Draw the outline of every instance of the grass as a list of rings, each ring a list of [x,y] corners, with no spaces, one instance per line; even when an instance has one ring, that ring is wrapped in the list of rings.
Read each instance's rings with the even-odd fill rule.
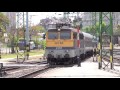
[[[40,54],[44,54],[44,50],[31,50],[29,54],[29,56],[40,55]],[[17,54],[2,54],[1,58],[2,56],[2,59],[12,58],[16,58],[17,56]],[[22,55],[24,54],[22,53],[21,53]],[[21,57],[20,54],[19,56]]]

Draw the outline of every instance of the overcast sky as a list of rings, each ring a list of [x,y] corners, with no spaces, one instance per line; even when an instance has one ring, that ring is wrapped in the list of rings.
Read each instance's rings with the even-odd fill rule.
[[[43,19],[47,17],[54,17],[52,16],[58,17],[62,17],[63,16],[63,12],[29,12],[29,16],[30,14],[29,19],[31,16],[32,24],[34,25],[39,23],[41,18],[42,19]]]
[[[29,12],[29,19],[31,16],[31,19],[32,23],[30,24],[34,25],[38,24],[40,21],[40,19],[43,19],[49,17],[50,18],[51,17],[55,17],[60,18],[58,17],[63,17],[63,12]],[[78,15],[81,16],[83,12],[82,12]],[[73,19],[72,17],[71,19]],[[75,15],[76,15],[76,14],[75,13]]]

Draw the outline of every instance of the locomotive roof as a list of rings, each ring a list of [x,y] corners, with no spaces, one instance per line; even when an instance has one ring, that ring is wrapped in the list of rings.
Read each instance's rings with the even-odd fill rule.
[[[93,38],[94,36],[88,33],[84,32],[82,32],[84,36],[84,37]]]
[[[66,25],[64,27],[64,25],[59,29],[63,29],[66,30],[64,29],[69,30],[73,32],[76,32],[77,34],[77,29],[70,26],[68,25],[70,24]],[[49,31],[54,30],[58,30],[58,28],[56,28],[56,24],[49,24],[48,32]],[[94,38],[92,37],[94,36],[90,34],[82,31],[79,32],[82,33],[83,33],[84,37]]]

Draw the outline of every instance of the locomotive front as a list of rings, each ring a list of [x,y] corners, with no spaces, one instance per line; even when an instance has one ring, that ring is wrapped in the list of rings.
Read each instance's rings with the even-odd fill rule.
[[[71,58],[74,53],[72,54],[71,55],[72,51],[71,49],[73,48],[74,44],[72,37],[74,37],[71,35],[73,35],[71,30],[69,26],[70,25],[56,24],[56,25],[52,25],[52,27],[48,29],[47,33],[46,34],[46,46],[45,55],[47,58],[48,63],[53,64],[57,63],[61,63],[62,61],[62,63],[69,62],[70,59],[68,58]]]

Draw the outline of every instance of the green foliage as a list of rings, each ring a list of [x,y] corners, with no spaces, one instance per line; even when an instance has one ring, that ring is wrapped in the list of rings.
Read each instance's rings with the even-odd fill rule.
[[[0,41],[3,42],[4,42],[4,34],[6,31],[6,26],[9,25],[9,20],[1,11],[0,13]]]
[[[9,19],[6,17],[8,16],[6,16],[2,13],[0,11],[0,27],[2,30],[2,32],[6,32],[6,26],[9,25]]]
[[[31,30],[37,33],[41,32],[39,33],[41,33],[45,32],[45,28],[43,26],[38,25],[30,27],[33,29]]]
[[[15,36],[14,39],[14,43],[17,44],[19,40],[18,41],[17,36]]]
[[[9,24],[9,18],[8,20],[7,16],[5,16],[1,11],[0,14],[0,22],[7,24]]]
[[[36,46],[41,45],[41,46],[44,50],[46,47],[46,41],[44,40],[38,41],[40,40],[33,40]]]
[[[37,34],[40,33],[44,33],[46,31],[44,27],[39,25],[35,25],[37,26],[32,26],[30,30],[31,39],[34,40],[36,46],[40,45],[43,46],[42,43],[43,42],[37,39],[42,37],[41,36]]]
[[[95,27],[94,25],[93,27],[91,26],[84,27],[82,30],[85,32],[95,35],[95,34],[98,35],[99,33],[99,22],[97,22]],[[102,25],[102,32],[104,32],[104,31],[108,33],[107,31],[109,30],[105,31],[105,30],[107,26],[105,22],[103,22]]]
[[[46,46],[46,41],[44,39],[42,42],[43,49],[45,50]]]
[[[40,45],[42,43],[38,40],[33,40],[36,46]]]
[[[17,40],[17,36],[13,36],[13,38],[11,38],[11,45],[16,46],[19,40]],[[10,43],[10,42],[9,41],[9,43]]]

